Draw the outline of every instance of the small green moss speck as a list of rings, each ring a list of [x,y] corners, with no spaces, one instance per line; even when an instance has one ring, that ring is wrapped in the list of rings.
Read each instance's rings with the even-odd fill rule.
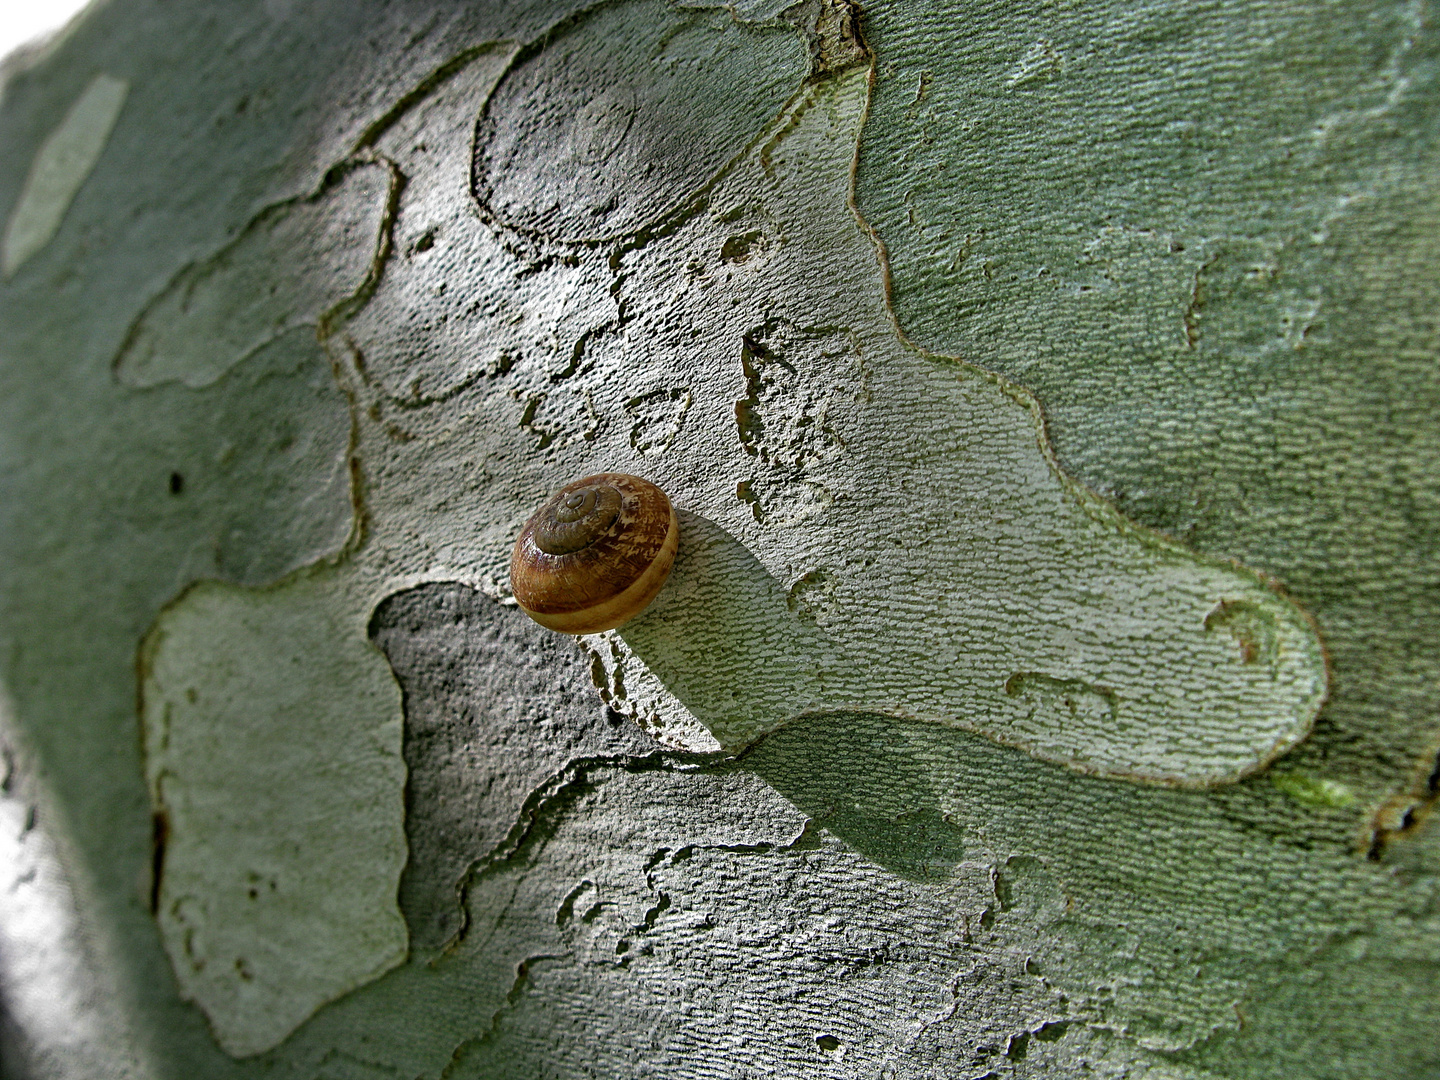
[[[1276,787],[1300,804],[1310,807],[1344,808],[1354,803],[1355,795],[1348,786],[1338,781],[1315,777],[1303,772],[1292,771],[1272,773],[1272,781]]]

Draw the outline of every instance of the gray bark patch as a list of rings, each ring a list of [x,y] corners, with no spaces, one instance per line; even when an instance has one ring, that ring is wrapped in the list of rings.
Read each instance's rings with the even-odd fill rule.
[[[369,627],[372,639],[385,653],[403,690],[405,719],[403,746],[407,768],[406,831],[410,859],[401,880],[400,903],[410,929],[412,949],[419,953],[444,945],[462,929],[459,886],[472,864],[494,851],[516,827],[532,794],[579,759],[627,758],[658,751],[661,747],[624,717],[601,704],[591,680],[588,660],[568,637],[541,629],[517,609],[504,607],[462,584],[437,583],[398,593],[379,606]]]

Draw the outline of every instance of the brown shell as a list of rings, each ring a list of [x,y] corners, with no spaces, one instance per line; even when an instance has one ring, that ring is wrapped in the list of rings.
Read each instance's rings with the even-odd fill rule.
[[[678,547],[679,521],[667,497],[658,487],[641,478],[619,473],[601,473],[568,484],[543,504],[523,527],[517,539],[511,561],[511,586],[519,606],[543,626],[566,633],[586,635],[619,626],[647,607],[669,576]]]

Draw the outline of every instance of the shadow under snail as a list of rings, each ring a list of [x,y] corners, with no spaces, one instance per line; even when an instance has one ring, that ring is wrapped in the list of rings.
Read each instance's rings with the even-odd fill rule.
[[[512,591],[520,607],[542,626],[565,633],[588,634],[618,627],[645,609],[667,580],[678,549],[679,528],[677,516],[668,498],[659,488],[642,478],[620,473],[601,473],[569,483],[542,505],[522,528],[513,551],[510,571]]]

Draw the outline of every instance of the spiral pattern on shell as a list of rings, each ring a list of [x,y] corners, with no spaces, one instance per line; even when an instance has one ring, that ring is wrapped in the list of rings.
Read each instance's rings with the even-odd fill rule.
[[[594,633],[622,625],[648,605],[666,581],[678,549],[678,520],[668,499],[658,487],[640,478],[620,473],[601,473],[568,484],[543,504],[520,531],[511,560],[511,586],[518,603],[534,620],[554,630],[573,634]]]

